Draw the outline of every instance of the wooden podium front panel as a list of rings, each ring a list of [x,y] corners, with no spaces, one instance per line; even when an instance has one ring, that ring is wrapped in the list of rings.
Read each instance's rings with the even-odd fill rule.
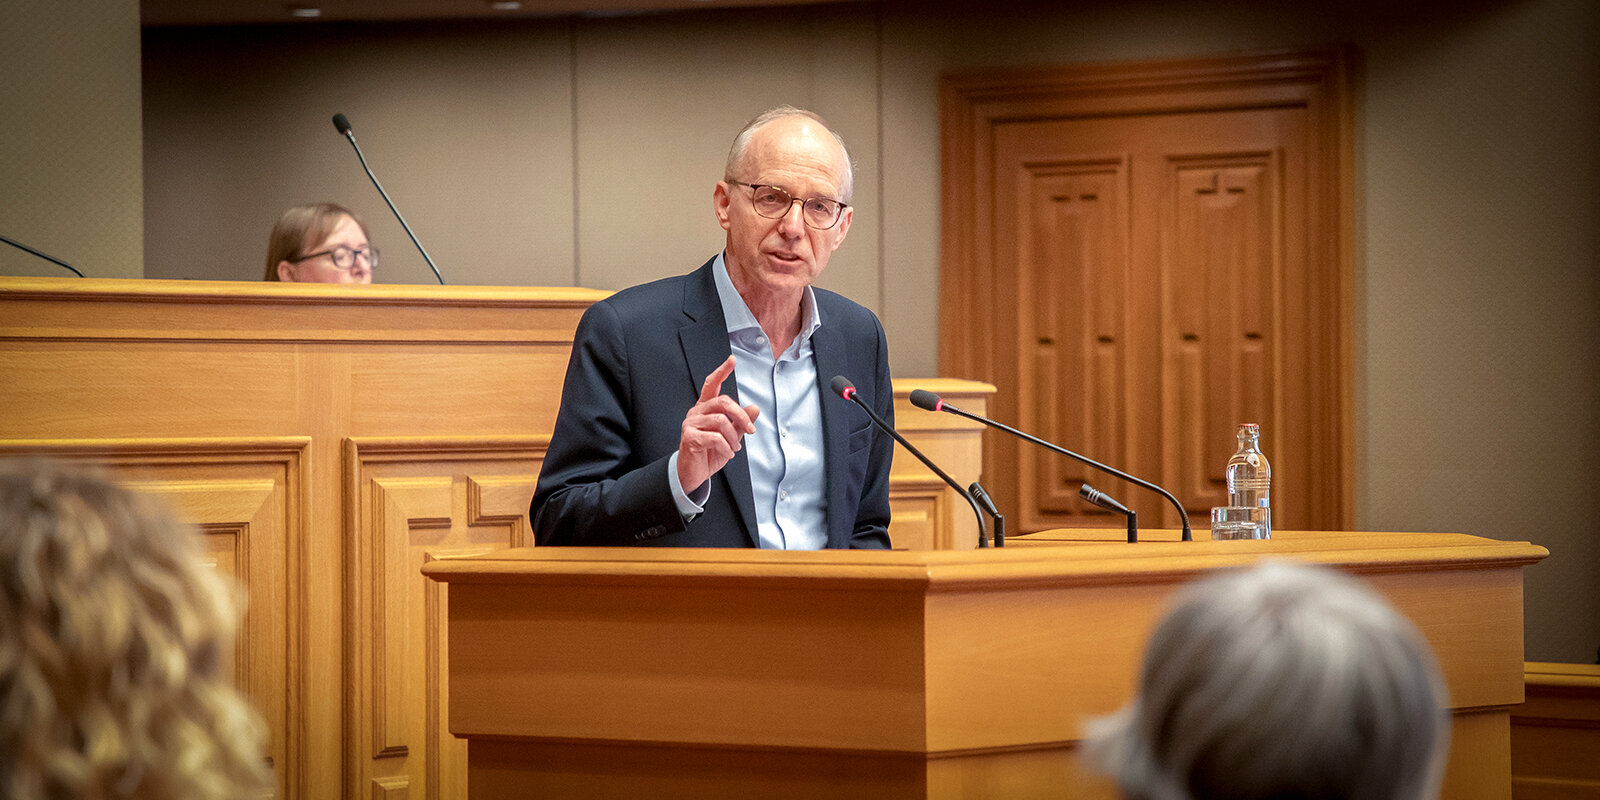
[[[525,587],[511,598],[495,586],[451,583],[452,731],[495,737],[536,737],[613,742],[669,742],[719,746],[920,751],[923,747],[921,609],[914,597],[877,592],[804,587],[700,586],[689,580],[665,592],[654,586],[556,584]],[[493,703],[469,702],[473,698],[495,698]]]
[[[424,571],[451,586],[451,730],[468,738],[474,795],[490,797],[571,792],[580,780],[600,794],[650,779],[650,764],[666,765],[649,792],[667,796],[747,797],[750,780],[765,780],[756,796],[802,796],[826,777],[830,796],[979,797],[1113,796],[1103,782],[1083,776],[1074,755],[1086,718],[1116,709],[1131,697],[1146,637],[1180,584],[1208,571],[1274,557],[1328,564],[1371,582],[1417,623],[1441,660],[1457,722],[1446,789],[1450,797],[1504,797],[1510,791],[1505,709],[1521,700],[1520,568],[1543,557],[1543,548],[1450,534],[1282,534],[1270,541],[1068,545],[984,551],[795,553],[542,549],[431,563]],[[823,754],[840,757],[835,772],[803,778],[789,774]],[[871,782],[895,775],[891,790]]]

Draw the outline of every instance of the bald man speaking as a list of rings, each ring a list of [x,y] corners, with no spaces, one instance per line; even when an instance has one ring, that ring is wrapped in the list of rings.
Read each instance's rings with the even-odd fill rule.
[[[785,106],[761,114],[737,134],[713,198],[716,217],[726,232],[725,250],[692,273],[626,289],[590,307],[579,323],[556,424],[529,512],[538,545],[632,545],[798,549],[889,547],[888,485],[893,441],[875,430],[862,410],[824,388],[838,374],[852,380],[861,399],[892,423],[892,394],[884,329],[871,311],[837,294],[811,286],[850,230],[852,170],[845,144],[817,114]]]

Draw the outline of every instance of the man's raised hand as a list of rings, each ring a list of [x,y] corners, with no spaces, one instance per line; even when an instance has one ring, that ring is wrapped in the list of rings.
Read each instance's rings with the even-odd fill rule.
[[[698,401],[688,412],[682,425],[677,464],[678,476],[684,492],[694,492],[729,461],[740,448],[743,436],[755,432],[755,422],[760,410],[753,405],[740,408],[732,398],[720,393],[722,384],[733,374],[736,359],[731,355],[705,379]]]

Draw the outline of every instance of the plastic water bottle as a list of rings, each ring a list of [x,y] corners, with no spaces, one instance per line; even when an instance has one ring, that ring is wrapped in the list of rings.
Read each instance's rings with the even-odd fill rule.
[[[1271,526],[1270,496],[1271,468],[1259,445],[1259,426],[1255,423],[1241,423],[1237,430],[1238,450],[1228,461],[1226,469],[1226,480],[1229,496],[1229,506],[1240,507],[1258,507],[1265,510],[1264,528],[1255,538],[1270,538]]]

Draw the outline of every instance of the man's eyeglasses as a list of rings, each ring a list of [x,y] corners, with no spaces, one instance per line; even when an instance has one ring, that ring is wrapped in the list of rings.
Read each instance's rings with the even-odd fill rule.
[[[766,218],[775,219],[783,218],[795,202],[801,203],[802,219],[808,227],[819,230],[831,229],[838,223],[843,210],[850,205],[824,197],[796,198],[779,186],[752,184],[725,178],[727,183],[752,188],[752,204],[757,213]]]
[[[329,250],[321,251],[292,259],[289,263],[298,264],[304,261],[323,256],[329,256],[334,266],[341,270],[347,270],[354,266],[357,255],[365,258],[370,268],[374,268],[378,265],[379,251],[375,248],[371,247],[359,249],[353,249],[342,246],[338,246]]]

